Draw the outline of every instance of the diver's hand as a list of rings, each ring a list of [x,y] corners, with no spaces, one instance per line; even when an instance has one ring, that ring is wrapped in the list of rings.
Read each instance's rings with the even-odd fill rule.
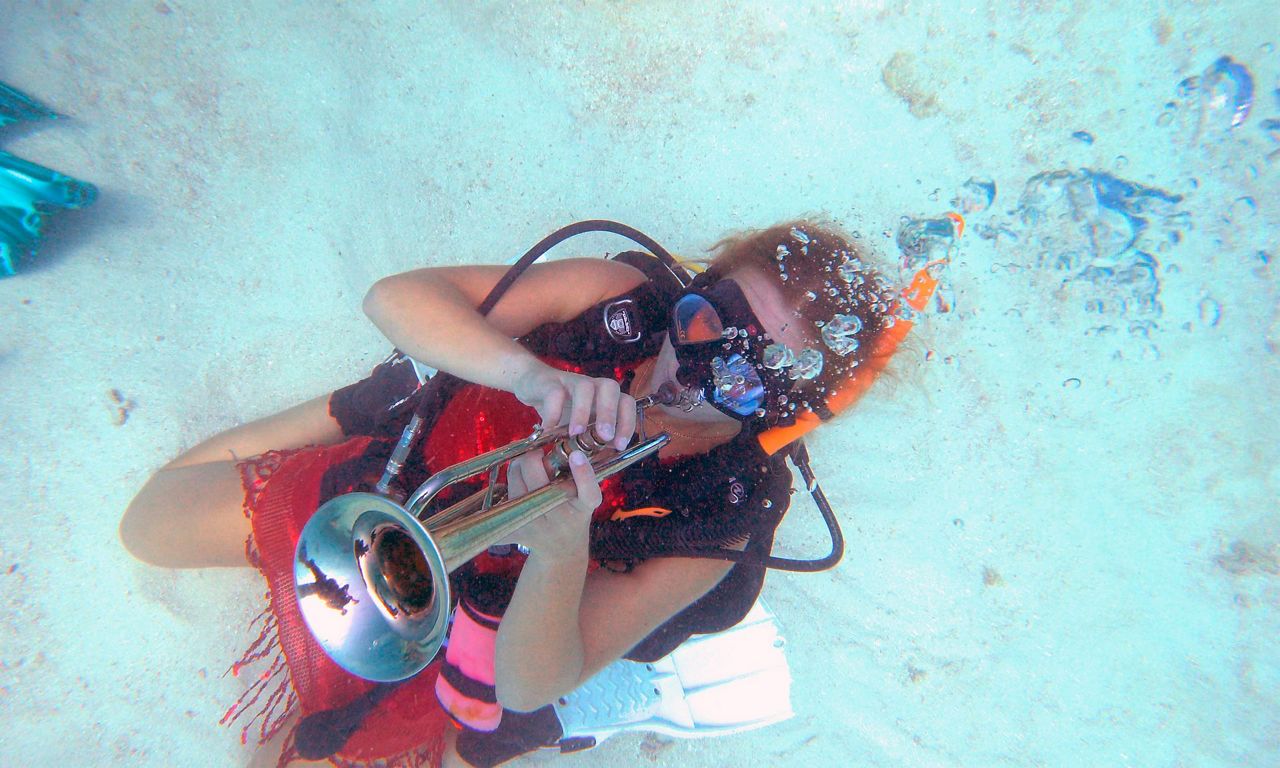
[[[552,559],[585,557],[589,525],[594,511],[602,501],[600,488],[588,459],[581,451],[575,451],[570,454],[569,461],[575,495],[520,528],[511,535],[509,543],[519,543],[541,558]],[[550,482],[543,460],[543,452],[535,450],[518,457],[509,464],[507,476],[507,499],[515,499],[544,486]]]
[[[556,369],[531,356],[530,361],[516,376],[512,392],[522,402],[535,408],[538,412],[544,427],[556,426],[566,421],[566,409],[570,435],[582,434],[593,419],[597,433],[603,440],[612,440],[615,448],[622,451],[629,442],[636,426],[635,398],[621,392],[618,382],[605,378],[595,378]]]

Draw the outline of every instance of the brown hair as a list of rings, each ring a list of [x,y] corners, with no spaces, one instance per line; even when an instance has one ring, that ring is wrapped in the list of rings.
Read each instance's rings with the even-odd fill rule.
[[[896,321],[893,316],[897,293],[879,271],[869,264],[865,251],[834,225],[801,219],[729,236],[711,246],[711,267],[724,276],[740,268],[753,268],[773,277],[797,316],[810,322],[804,331],[813,347],[822,353],[824,362],[820,374],[797,392],[800,407],[808,407],[828,419],[830,415],[826,410],[804,402],[806,393],[817,393],[823,402],[852,378],[858,367],[867,362],[882,332]],[[856,318],[857,331],[849,336],[858,343],[843,355],[827,341],[822,330],[839,315]]]

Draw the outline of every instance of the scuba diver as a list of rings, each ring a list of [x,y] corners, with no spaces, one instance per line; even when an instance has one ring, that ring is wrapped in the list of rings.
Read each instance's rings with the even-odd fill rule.
[[[767,681],[717,701],[741,701],[745,710],[706,717],[682,698],[681,679],[691,667],[731,662],[736,652],[696,653],[700,641],[723,637],[760,648],[737,628],[774,626],[757,602],[767,567],[814,571],[834,565],[843,550],[838,527],[809,470],[802,435],[851,406],[883,369],[932,291],[933,279],[922,269],[905,290],[893,288],[849,239],[829,225],[797,220],[723,239],[705,269],[692,275],[647,236],[612,222],[582,222],[545,239],[514,266],[429,267],[383,278],[368,291],[362,307],[397,350],[361,382],[207,439],[156,471],[132,502],[119,526],[123,544],[140,561],[171,568],[253,565],[266,577],[269,603],[254,625],[258,635],[231,671],[253,682],[225,717],[262,745],[260,764],[296,765],[323,757],[340,766],[495,765],[543,746],[573,752],[622,729],[650,727],[679,735],[730,733],[787,717],[789,677],[738,673],[708,679]],[[299,600],[322,603],[345,621],[372,601],[328,573],[299,540],[316,507],[343,494],[371,489],[400,500],[437,472],[543,428],[556,427],[607,452],[623,450],[644,434],[670,437],[656,452],[600,482],[584,449],[567,451],[566,499],[455,570],[449,580],[456,598],[447,645],[416,675],[363,679],[332,658],[300,611]],[[772,556],[773,538],[793,492],[788,457],[800,468],[832,534],[832,554],[810,562]],[[529,265],[548,248],[577,232],[603,229],[629,237],[647,248],[608,259],[565,259]],[[516,500],[554,482],[542,451],[529,451],[505,468],[507,497]],[[600,700],[618,690],[639,690],[638,709],[601,715]],[[778,644],[771,630],[760,653]]]

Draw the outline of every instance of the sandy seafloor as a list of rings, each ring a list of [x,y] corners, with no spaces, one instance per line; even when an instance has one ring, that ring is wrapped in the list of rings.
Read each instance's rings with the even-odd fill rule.
[[[941,214],[969,177],[990,177],[999,190],[991,209],[973,214],[946,278],[954,305],[929,319],[898,371],[839,426],[812,441],[816,467],[846,527],[848,554],[834,573],[771,576],[764,593],[787,631],[796,717],[766,730],[698,743],[627,734],[570,761],[577,766],[1280,766],[1280,449],[1276,436],[1280,155],[1261,123],[1279,116],[1280,24],[1268,3],[680,3],[5,3],[0,12],[0,76],[70,118],[2,134],[4,149],[100,185],[98,204],[60,219],[37,268],[1,282],[0,606],[0,766],[236,766],[250,754],[217,720],[242,689],[223,672],[242,647],[263,588],[253,571],[168,572],[134,563],[115,539],[120,512],[153,469],[210,433],[355,380],[388,350],[358,306],[375,278],[418,265],[507,261],[557,226],[589,216],[621,219],[690,256],[728,232],[811,212],[832,215],[893,266],[899,217]],[[1152,242],[1159,296],[1136,302],[1130,283],[1084,281],[1018,213],[1022,188],[1035,173],[1090,168],[1183,196],[1174,213],[1182,238]],[[1253,111],[1237,129],[1219,106],[1177,88],[1225,54],[1250,67],[1256,84]],[[814,508],[799,495],[779,548],[791,554],[826,551]],[[593,254],[626,246],[606,237],[575,242],[561,253]],[[1055,223],[1078,238],[1085,220]]]

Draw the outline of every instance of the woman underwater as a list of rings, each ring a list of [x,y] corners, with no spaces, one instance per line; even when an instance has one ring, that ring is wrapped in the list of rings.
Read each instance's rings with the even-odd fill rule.
[[[298,714],[350,710],[358,727],[331,759],[338,765],[493,765],[560,739],[552,704],[621,656],[647,662],[665,655],[695,633],[719,632],[740,621],[758,597],[776,528],[788,504],[792,478],[784,459],[787,443],[844,408],[866,390],[910,325],[903,295],[863,262],[856,247],[832,228],[798,220],[723,240],[709,268],[685,286],[653,256],[559,260],[528,267],[486,316],[476,310],[508,269],[499,265],[425,268],[379,280],[366,295],[364,311],[404,356],[391,358],[360,383],[207,439],[158,470],[131,503],[121,523],[121,540],[137,559],[162,567],[255,566],[267,578],[269,605],[257,624],[260,634],[233,671],[258,665],[254,684],[224,721],[250,711],[260,741],[282,765],[309,753],[295,739]],[[571,435],[590,430],[620,451],[637,430],[637,398],[679,391],[678,401],[644,410],[645,432],[671,435],[660,451],[600,484],[579,451],[569,459],[576,495],[514,533],[509,555],[495,547],[457,570],[450,579],[460,599],[447,652],[407,683],[373,696],[374,685],[345,672],[323,653],[300,618],[292,561],[300,530],[319,504],[340,494],[374,487],[414,406],[431,397],[425,429],[398,479],[405,493],[440,469],[528,434],[534,425],[568,424]],[[513,461],[506,475],[512,499],[549,482],[540,452]],[[409,359],[441,371],[421,388]]]

